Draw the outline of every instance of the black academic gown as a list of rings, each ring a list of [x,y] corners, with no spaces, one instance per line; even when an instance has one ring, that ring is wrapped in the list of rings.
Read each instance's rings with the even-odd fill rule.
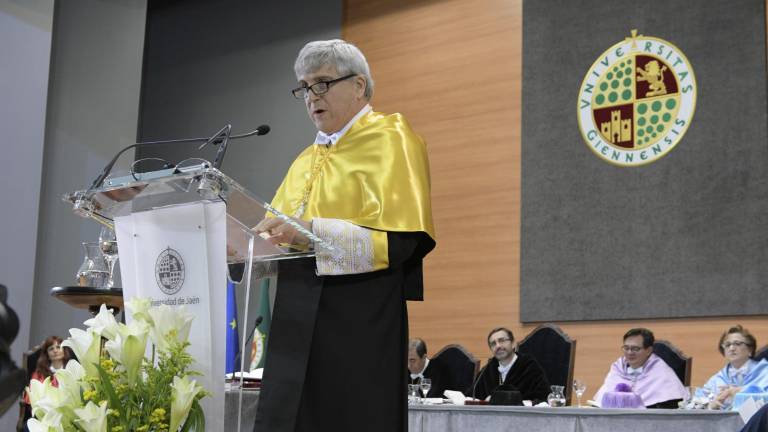
[[[532,400],[535,404],[546,399],[551,390],[549,382],[543,369],[533,357],[525,354],[517,353],[517,359],[507,374],[503,384],[506,389],[515,389],[520,391],[523,400]],[[482,400],[493,393],[496,388],[500,386],[500,374],[498,370],[499,363],[496,358],[491,358],[476,381],[474,388],[470,388],[465,394],[470,397],[474,397]]]
[[[431,380],[431,387],[426,397],[434,398],[443,397],[443,393],[447,389],[450,381],[450,377],[446,368],[439,360],[430,359],[426,369],[424,370],[423,375]],[[420,378],[412,379],[411,380],[409,372],[408,377],[408,384],[420,384]]]
[[[768,405],[765,405],[757,411],[743,427],[740,432],[768,432]]]
[[[278,285],[261,392],[253,432],[344,431],[394,432],[407,430],[407,371],[406,367],[408,331],[406,299],[421,299],[423,290],[421,260],[435,245],[425,233],[390,233],[388,237],[389,268],[371,273],[339,276],[316,276],[314,258],[281,261],[279,265]]]

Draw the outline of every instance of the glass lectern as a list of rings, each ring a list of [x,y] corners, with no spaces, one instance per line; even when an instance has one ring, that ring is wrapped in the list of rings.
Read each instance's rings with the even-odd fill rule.
[[[280,260],[314,256],[315,250],[333,248],[288,216],[281,213],[218,170],[203,164],[185,168],[177,168],[109,179],[99,188],[73,192],[64,196],[78,214],[114,228],[116,232],[123,285],[123,295],[126,300],[135,296],[150,297],[154,305],[186,306],[195,316],[190,334],[190,352],[197,362],[195,368],[204,374],[199,381],[211,393],[211,397],[202,399],[207,431],[224,430],[224,384],[227,264],[243,263],[246,304],[250,303],[251,275],[254,264]],[[312,248],[288,244],[274,245],[250,229],[265,217],[278,217],[295,227],[312,241]],[[238,406],[238,430],[240,430],[242,414],[242,376]],[[242,333],[240,353],[246,353],[247,334]],[[240,369],[243,370],[247,355],[240,355]],[[248,323],[248,306],[243,321]]]

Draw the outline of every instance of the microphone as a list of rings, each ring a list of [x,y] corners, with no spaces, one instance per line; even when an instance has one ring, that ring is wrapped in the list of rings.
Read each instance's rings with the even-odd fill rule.
[[[490,363],[490,358],[489,360],[486,364],[480,371],[477,376],[473,384],[472,389],[472,400],[477,399],[476,396],[476,388],[484,372]]]
[[[101,186],[111,171],[118,158],[127,150],[143,146],[162,144],[180,143],[203,142],[203,144],[197,149],[201,149],[209,144],[214,145],[222,145],[224,150],[220,147],[217,153],[217,159],[218,165],[214,164],[215,169],[220,166],[229,139],[238,139],[256,135],[257,136],[266,135],[270,130],[269,125],[261,125],[256,130],[243,134],[230,136],[231,129],[231,125],[228,124],[210,137],[193,138],[138,142],[130,145],[124,148],[117,153],[104,168],[102,172],[94,180],[88,190],[89,192]]]
[[[245,134],[237,135],[233,135],[228,138],[232,139],[236,139],[251,136],[260,136],[268,134],[271,130],[270,125],[261,125],[255,130]],[[227,129],[227,125],[221,129],[204,143],[197,149],[203,149],[207,144],[217,145],[221,144],[224,140],[223,132]]]
[[[263,320],[263,316],[260,315],[256,317],[256,318],[250,332],[247,334],[249,335],[247,339],[246,340],[245,346],[247,347],[251,341],[253,337],[255,331],[257,327],[261,324]],[[238,353],[236,357],[235,358],[235,365],[237,365],[242,353],[239,350]]]
[[[210,142],[211,143],[218,141],[220,142],[219,148],[214,160],[213,165],[214,169],[219,169],[221,165],[228,146],[228,142],[230,138],[238,138],[238,136],[234,136],[230,137],[231,125],[227,125],[219,131],[207,142],[200,147],[201,148]],[[261,125],[254,131],[256,135],[265,135],[270,131],[270,127],[267,125]]]

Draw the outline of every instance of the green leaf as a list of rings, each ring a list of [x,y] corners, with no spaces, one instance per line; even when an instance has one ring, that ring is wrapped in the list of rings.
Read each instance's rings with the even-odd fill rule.
[[[109,400],[109,408],[117,409],[120,415],[121,422],[124,423],[125,421],[125,413],[124,408],[119,399],[113,387],[107,372],[103,369],[101,365],[97,364],[96,366],[100,377],[101,383]]]
[[[190,411],[186,420],[181,430],[183,432],[205,432],[205,417],[202,408],[196,399],[192,404]]]

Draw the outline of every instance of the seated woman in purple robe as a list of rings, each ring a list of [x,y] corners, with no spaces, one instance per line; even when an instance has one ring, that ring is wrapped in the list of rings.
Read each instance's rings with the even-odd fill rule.
[[[755,389],[763,393],[768,392],[768,362],[764,359],[758,362],[753,359],[757,345],[755,337],[746,329],[739,324],[725,331],[720,338],[718,345],[718,350],[728,362],[722,369],[710,378],[704,386],[704,389],[715,396],[710,405],[710,409],[729,409],[738,407],[733,405],[733,401],[737,394],[748,388]]]
[[[643,328],[630,329],[624,336],[622,348],[624,355],[613,363],[603,384],[594,397],[595,402],[601,403],[606,392],[614,392],[618,384],[625,384],[638,396],[642,399],[643,406],[650,408],[677,408],[678,402],[687,398],[688,393],[673,370],[659,357],[653,354],[654,335],[650,330]]]

